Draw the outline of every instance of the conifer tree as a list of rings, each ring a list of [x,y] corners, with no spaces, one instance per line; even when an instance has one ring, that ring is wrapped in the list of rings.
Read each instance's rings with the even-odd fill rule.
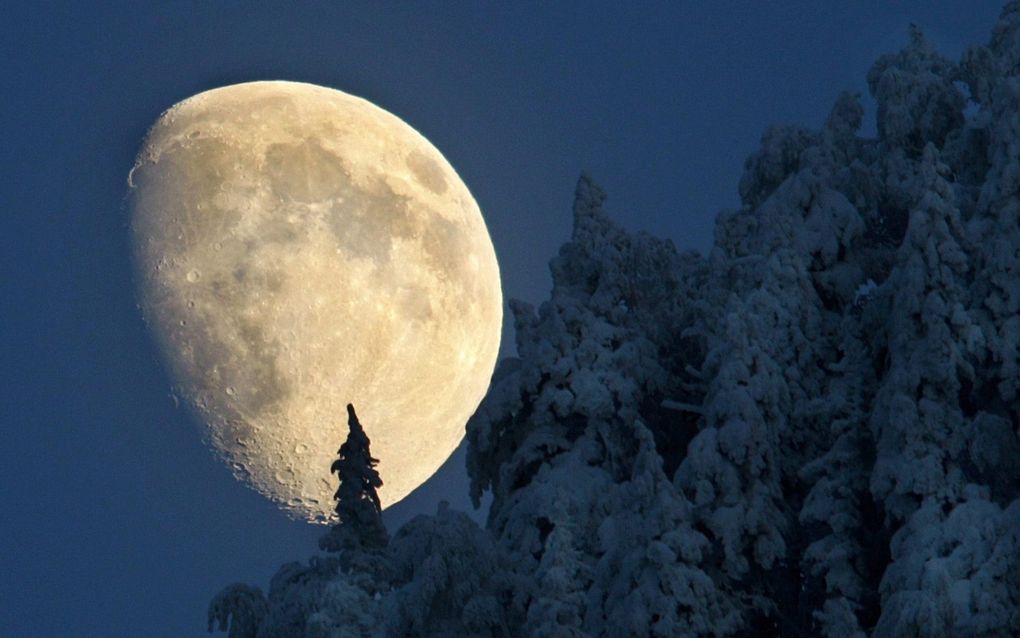
[[[380,550],[385,548],[388,542],[388,535],[381,518],[381,504],[377,490],[383,483],[375,467],[379,461],[370,455],[370,441],[358,419],[353,405],[347,404],[349,436],[339,449],[337,458],[331,466],[331,472],[338,475],[340,483],[335,495],[337,501],[335,510],[340,520],[319,541],[320,549],[331,552],[350,550]]]

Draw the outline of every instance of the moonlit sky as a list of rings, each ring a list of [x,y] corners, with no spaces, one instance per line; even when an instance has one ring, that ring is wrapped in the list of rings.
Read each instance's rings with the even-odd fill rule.
[[[550,289],[547,262],[570,234],[570,206],[576,176],[585,169],[608,191],[610,214],[627,228],[671,238],[679,249],[708,250],[715,213],[735,205],[742,164],[769,123],[820,125],[841,89],[861,90],[869,63],[906,42],[907,24],[918,23],[941,52],[955,57],[966,45],[986,41],[1001,5],[987,0],[876,2],[760,2],[564,3],[429,3],[302,4],[300,10],[247,2],[105,4],[97,9],[66,1],[64,10],[17,2],[0,13],[0,61],[3,85],[0,198],[5,222],[0,241],[2,356],[0,439],[0,633],[9,636],[204,636],[207,600],[224,585],[240,580],[265,587],[279,564],[312,556],[322,529],[287,519],[263,498],[237,482],[203,445],[196,422],[170,398],[170,384],[136,308],[128,246],[125,181],[144,134],[163,109],[193,94],[218,86],[257,79],[288,79],[330,86],[365,98],[406,120],[442,151],[474,194],[486,218],[501,266],[504,295],[539,303]],[[416,513],[433,513],[439,499],[469,510],[462,454],[458,454],[428,483],[384,515],[391,531]],[[864,133],[873,134],[873,106],[869,101]],[[512,335],[504,329],[504,353],[513,353]]]

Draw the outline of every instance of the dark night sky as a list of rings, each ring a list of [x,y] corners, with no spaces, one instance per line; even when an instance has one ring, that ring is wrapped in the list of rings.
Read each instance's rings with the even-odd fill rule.
[[[12,3],[0,10],[0,65],[3,85],[0,199],[4,217],[0,261],[3,377],[0,381],[0,482],[5,508],[0,520],[0,633],[7,636],[205,636],[205,607],[219,587],[238,580],[265,586],[278,564],[311,556],[321,529],[288,520],[264,499],[236,482],[202,445],[198,426],[170,399],[169,383],[134,302],[123,194],[141,138],[163,109],[195,93],[226,84],[263,78],[315,82],[364,97],[403,118],[445,154],[478,199],[500,259],[505,295],[539,303],[549,291],[548,260],[569,235],[572,192],[578,172],[586,169],[608,191],[610,213],[625,226],[670,238],[682,249],[708,249],[716,211],[737,205],[736,187],[743,161],[770,122],[820,125],[839,91],[863,90],[866,68],[879,54],[902,46],[910,21],[921,25],[941,52],[955,56],[968,44],[986,41],[1001,4],[975,0],[876,2],[758,2],[566,3],[360,4],[336,8],[332,2],[284,9],[251,2],[83,4]],[[386,513],[391,530],[415,513],[431,513],[441,498],[468,509],[462,456],[456,456],[433,480]]]

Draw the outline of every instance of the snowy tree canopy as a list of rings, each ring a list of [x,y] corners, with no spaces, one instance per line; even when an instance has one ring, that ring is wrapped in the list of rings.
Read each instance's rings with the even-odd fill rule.
[[[234,638],[284,636],[686,637],[1003,638],[1020,636],[1020,1],[1007,4],[989,42],[948,60],[913,26],[903,50],[880,57],[866,76],[877,109],[877,138],[861,137],[862,96],[839,94],[823,127],[775,126],[766,130],[739,183],[740,208],[719,213],[711,252],[679,254],[670,242],[621,229],[603,191],[585,174],[576,182],[572,236],[550,263],[553,285],[549,299],[538,306],[511,300],[519,356],[499,362],[488,394],[466,428],[471,497],[493,496],[485,529],[445,506],[387,536],[373,494],[381,482],[352,409],[349,436],[336,463],[339,524],[322,541],[329,554],[282,567],[266,590],[239,584],[224,589],[210,604],[209,624]]]

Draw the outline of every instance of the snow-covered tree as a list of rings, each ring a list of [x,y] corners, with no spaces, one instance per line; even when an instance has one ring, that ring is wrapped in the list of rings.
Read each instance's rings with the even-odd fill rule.
[[[254,638],[260,624],[269,611],[265,596],[259,588],[240,583],[236,583],[221,590],[210,603],[208,611],[208,629],[211,633],[215,629],[229,633],[227,638]]]
[[[951,189],[938,171],[947,169],[939,163],[934,145],[927,146],[919,173],[918,203],[912,212],[906,238],[901,248],[899,263],[888,284],[893,304],[888,319],[890,368],[875,401],[871,422],[878,453],[870,487],[894,522],[906,520],[927,497],[944,504],[957,502],[966,478],[953,462],[965,445],[962,412],[958,404],[962,384],[974,377],[971,352],[980,334],[967,313],[969,258],[957,209],[953,206]]]
[[[693,507],[662,472],[662,460],[657,452],[652,434],[639,420],[632,425],[632,433],[638,448],[631,466],[631,474],[613,492],[613,510],[598,527],[600,557],[595,567],[589,592],[585,626],[590,635],[632,637],[653,636],[663,638],[675,636],[720,637],[739,635],[744,625],[741,602],[727,595],[719,578],[712,578],[711,543],[707,535],[694,528]]]
[[[798,517],[801,526],[821,530],[809,536],[802,558],[801,590],[809,594],[805,604],[810,607],[823,635],[829,638],[864,638],[861,617],[873,612],[877,605],[871,584],[867,557],[874,540],[874,507],[868,487],[868,459],[873,448],[867,428],[867,409],[873,389],[869,374],[870,362],[865,344],[856,336],[860,329],[855,313],[847,316],[844,340],[840,345],[842,358],[829,369],[836,375],[826,390],[831,406],[831,445],[827,451],[803,466],[799,476],[810,488]],[[825,589],[821,600],[810,600],[816,589]]]
[[[1018,4],[1008,4],[989,44],[966,53],[959,72],[980,107],[946,146],[947,162],[932,144],[926,148],[917,173],[918,205],[912,213],[897,275],[900,283],[891,295],[890,370],[876,403],[873,424],[881,438],[872,487],[897,527],[890,546],[892,561],[881,581],[882,615],[875,629],[875,636],[1008,636],[1020,633],[1020,589],[1017,578],[1018,490],[1017,346],[1020,324],[1020,256],[1017,209],[1017,103],[1016,76]],[[961,170],[954,185],[952,167],[962,167],[984,145],[986,174]]]
[[[525,628],[527,633],[537,638],[580,637],[585,635],[582,629],[586,607],[586,598],[593,579],[592,568],[576,538],[577,526],[560,489],[559,494],[553,497],[547,525],[549,529],[544,548],[537,567],[540,574],[535,583],[532,602],[528,607]]]
[[[867,77],[869,88],[878,103],[878,115],[877,122],[880,138],[887,144],[903,150],[911,157],[918,157],[928,143],[941,147],[949,133],[963,124],[964,97],[953,85],[955,69],[953,63],[934,51],[919,28],[913,24],[910,29],[910,44],[900,52],[883,56],[872,66]]]
[[[332,557],[314,557],[305,564],[294,562],[283,565],[271,579],[267,600],[268,611],[260,623],[256,638],[287,638],[291,636],[305,636],[314,627],[321,636],[328,626],[348,625],[345,636],[370,637],[372,629],[377,623],[374,617],[374,600],[363,587],[365,580],[361,575],[342,570],[338,560]],[[350,605],[337,603],[342,600],[350,601]]]
[[[447,636],[453,638],[464,636],[497,638],[511,635],[507,601],[511,593],[504,556],[490,536],[465,514],[450,510],[443,501],[435,516],[418,516],[403,526],[390,542],[389,557],[393,566],[395,587],[386,597],[383,609],[388,635],[405,637]]]
[[[508,551],[518,586],[513,603],[526,620],[525,635],[671,635],[685,626],[692,636],[726,635],[737,627],[736,613],[698,565],[707,540],[684,520],[689,505],[663,472],[663,454],[674,468],[700,417],[703,382],[696,376],[703,356],[700,331],[689,332],[700,310],[689,303],[705,280],[703,259],[678,255],[669,243],[626,233],[610,221],[604,209],[604,193],[586,176],[580,178],[575,195],[573,236],[552,263],[553,297],[535,313],[529,305],[514,304],[520,360],[497,371],[493,387],[469,426],[469,464],[475,491],[491,486],[495,495],[488,525]],[[648,557],[644,542],[655,543],[662,551]],[[641,523],[643,515],[660,521],[654,526]],[[661,567],[660,581],[646,581]],[[648,613],[635,612],[638,601]]]

